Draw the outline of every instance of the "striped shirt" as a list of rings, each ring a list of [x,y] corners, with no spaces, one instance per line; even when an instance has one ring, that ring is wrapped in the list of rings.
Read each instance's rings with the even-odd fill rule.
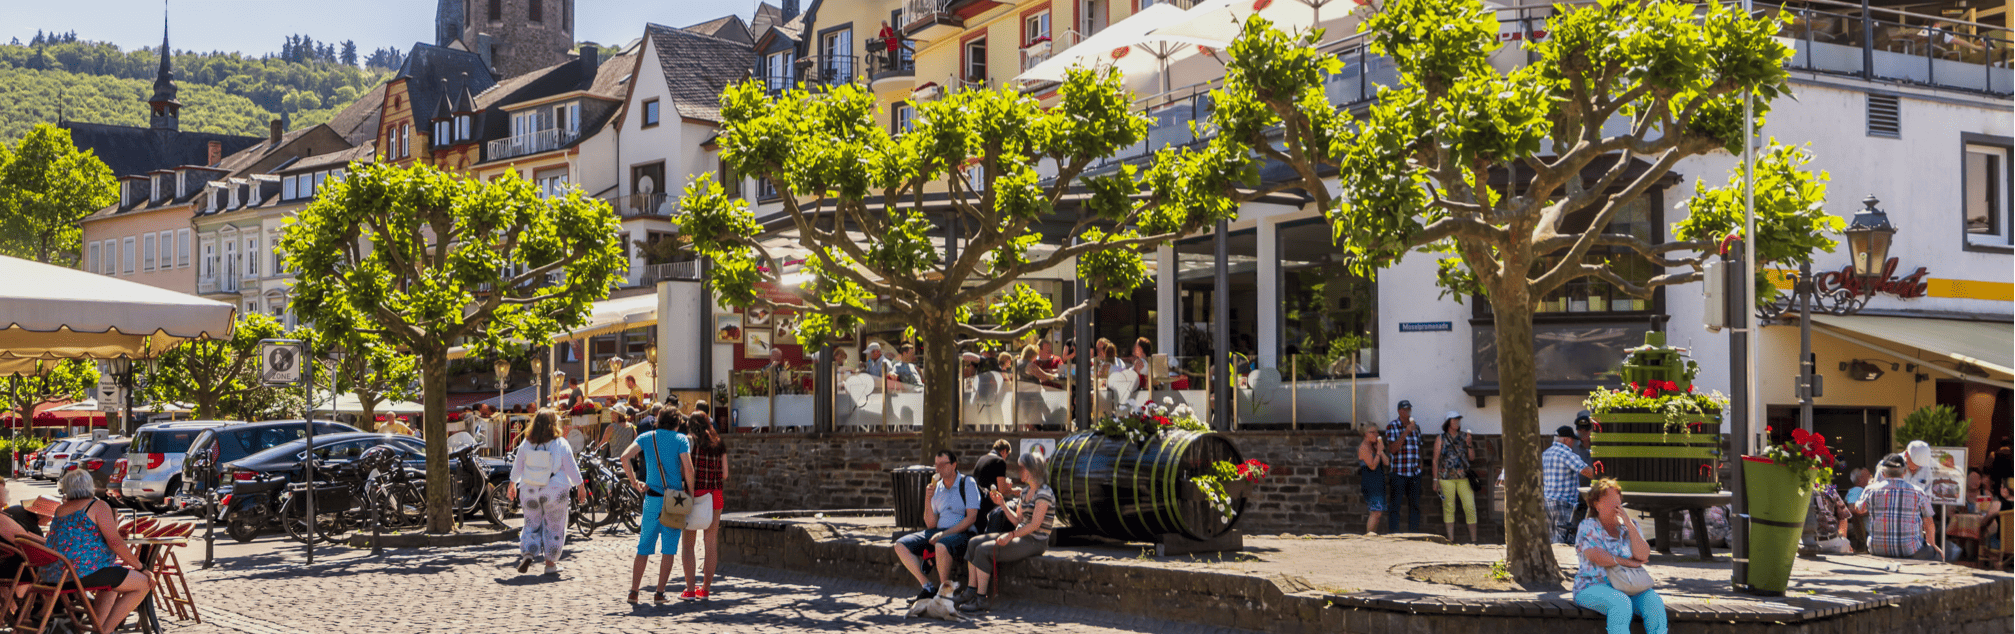
[[[1930,497],[1904,480],[1882,480],[1864,491],[1861,502],[1869,516],[1869,551],[1876,556],[1905,558],[1914,556],[1923,545],[1923,520],[1934,515]]]
[[[1038,541],[1047,541],[1050,537],[1058,513],[1054,491],[1046,484],[1038,489],[1031,490],[1025,487],[1017,509],[1024,527],[1031,518],[1038,502],[1048,503],[1048,508],[1043,517],[1041,526],[1028,536]]]

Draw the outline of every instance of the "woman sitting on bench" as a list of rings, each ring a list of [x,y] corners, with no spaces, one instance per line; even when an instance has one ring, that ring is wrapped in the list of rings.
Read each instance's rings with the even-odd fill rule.
[[[998,490],[989,494],[1016,528],[1010,532],[981,535],[972,539],[967,559],[969,587],[961,593],[956,607],[965,612],[979,612],[990,610],[990,593],[989,582],[1001,563],[1016,561],[1039,555],[1045,551],[1055,522],[1053,510],[1056,498],[1053,491],[1046,483],[1046,459],[1034,453],[1024,453],[1018,458],[1019,476],[1024,485],[1023,492],[1014,505],[1007,504]]]

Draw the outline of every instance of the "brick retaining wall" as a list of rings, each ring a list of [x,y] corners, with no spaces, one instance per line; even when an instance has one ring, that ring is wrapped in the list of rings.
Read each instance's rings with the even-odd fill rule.
[[[728,512],[891,508],[888,469],[921,463],[921,440],[919,434],[764,434],[739,434],[728,438],[733,483],[727,493]],[[1335,431],[1277,432],[1233,432],[1227,434],[1247,458],[1259,459],[1275,468],[1257,489],[1238,528],[1248,533],[1338,534],[1363,532],[1367,513],[1355,467],[1359,433]],[[1059,433],[959,433],[951,443],[966,471],[995,439],[1062,438]],[[1501,521],[1490,512],[1489,491],[1479,491],[1477,500],[1482,540],[1501,541]],[[1477,435],[1478,464],[1494,476],[1500,464],[1501,437]],[[1442,533],[1439,497],[1423,482],[1423,532]],[[1457,528],[1458,537],[1467,540],[1464,529]]]

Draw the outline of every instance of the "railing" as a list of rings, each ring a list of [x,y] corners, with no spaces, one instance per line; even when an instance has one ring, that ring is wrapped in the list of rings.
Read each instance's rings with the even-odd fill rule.
[[[579,135],[579,131],[571,131],[560,128],[551,128],[528,134],[490,141],[487,146],[487,161],[527,155],[556,149],[576,139]]]
[[[915,70],[914,49],[914,41],[898,38],[898,45],[895,52],[889,51],[887,45],[888,40],[881,38],[867,40],[868,49],[864,61],[867,67],[863,70],[873,79],[878,80],[887,77],[913,76]]]
[[[700,271],[699,260],[646,265],[641,279],[642,283],[649,284],[667,280],[700,280]]]
[[[904,0],[900,16],[901,28],[907,33],[913,33],[917,30],[934,24],[947,23],[958,24],[963,22],[949,9],[954,0]]]
[[[670,207],[671,200],[668,194],[663,192],[656,192],[609,196],[608,201],[620,216],[625,218],[647,216],[671,216],[673,211]]]
[[[2003,96],[2015,93],[2015,44],[2008,29],[1888,10],[1886,18],[1877,18],[1873,10],[1866,16],[1817,10],[1807,6],[1763,8],[1763,12],[1791,16],[1778,33],[1796,51],[1787,65],[1792,69]],[[1813,2],[1822,5],[1847,6],[1831,2]]]
[[[1043,38],[1020,49],[1020,71],[1025,72],[1059,55],[1082,40],[1083,36],[1073,30],[1065,30]],[[1023,82],[1022,90],[1038,89],[1056,83],[1049,81]]]
[[[804,83],[826,86],[842,85],[852,82],[859,77],[858,57],[848,55],[814,55],[802,58],[797,62],[800,68],[800,77]]]

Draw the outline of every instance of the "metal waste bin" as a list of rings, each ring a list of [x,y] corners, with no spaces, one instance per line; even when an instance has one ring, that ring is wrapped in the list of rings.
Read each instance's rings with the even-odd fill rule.
[[[931,480],[935,475],[934,468],[924,465],[915,465],[890,470],[895,522],[899,528],[920,530],[926,528],[924,518],[925,494]]]

